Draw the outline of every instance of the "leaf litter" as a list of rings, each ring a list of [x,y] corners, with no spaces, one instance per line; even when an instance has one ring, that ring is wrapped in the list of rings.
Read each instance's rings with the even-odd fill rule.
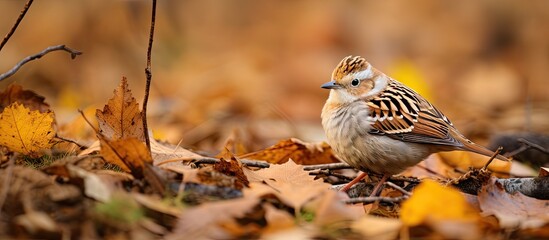
[[[104,238],[118,236],[123,239],[131,239],[136,237],[178,239],[218,239],[241,238],[285,239],[290,238],[365,238],[388,239],[412,237],[460,238],[501,237],[500,230],[514,231],[517,236],[545,236],[549,218],[546,213],[547,200],[541,200],[516,193],[509,193],[497,183],[491,173],[460,172],[464,166],[456,165],[448,159],[469,158],[469,156],[435,155],[403,174],[411,177],[432,178],[451,182],[456,188],[442,185],[433,180],[423,180],[421,184],[400,184],[400,190],[394,190],[388,185],[381,196],[390,199],[404,196],[402,191],[412,191],[411,197],[403,202],[375,202],[371,204],[344,204],[350,197],[333,189],[327,178],[351,179],[350,170],[323,170],[322,174],[311,175],[303,166],[335,163],[339,161],[326,143],[310,143],[294,138],[281,140],[270,147],[250,153],[242,153],[246,148],[239,140],[238,134],[230,135],[221,153],[209,156],[206,152],[197,153],[186,148],[151,139],[151,153],[143,143],[142,113],[124,77],[103,110],[95,111],[99,127],[96,144],[83,151],[67,153],[46,166],[35,169],[19,165],[23,157],[40,158],[51,149],[54,135],[55,117],[39,95],[19,87],[11,87],[0,95],[1,101],[8,102],[0,119],[0,144],[5,147],[0,172],[0,208],[6,222],[0,224],[0,230],[8,235],[23,238],[52,238],[77,237]],[[269,162],[267,169],[243,164],[242,160]],[[15,141],[2,139],[13,135],[8,131],[25,133]],[[219,159],[211,164],[193,164],[199,159]],[[510,171],[508,165],[499,165],[491,170],[502,172]],[[547,177],[546,170],[541,168],[540,178]],[[235,155],[229,149],[240,153]]]

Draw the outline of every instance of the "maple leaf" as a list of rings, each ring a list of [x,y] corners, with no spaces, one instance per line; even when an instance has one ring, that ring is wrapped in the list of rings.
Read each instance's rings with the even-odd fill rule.
[[[301,208],[304,204],[327,191],[330,189],[330,184],[325,183],[320,179],[315,180],[313,176],[310,176],[308,172],[304,170],[302,165],[297,165],[291,160],[283,164],[277,165],[272,165],[268,168],[255,171],[244,169],[244,172],[250,181],[251,182],[264,182],[276,191],[270,192],[276,195],[280,200],[297,210]],[[250,190],[244,189],[245,190],[244,194],[258,195],[252,192],[259,191],[265,194],[265,189],[254,184],[250,186]]]
[[[109,162],[117,165],[121,167],[124,171],[128,172],[137,173],[142,171],[146,163],[152,163],[152,159],[145,144],[141,141],[135,138],[129,138],[125,139],[120,139],[112,141],[107,142],[107,140],[101,139],[101,153],[104,159]]]
[[[132,97],[131,91],[128,87],[127,79],[123,77],[120,84],[117,89],[114,90],[114,95],[104,107],[102,111],[97,108],[96,115],[99,125],[99,132],[108,139],[113,140],[128,138],[133,137],[141,141],[144,141],[144,137],[142,117],[142,113],[139,109],[138,104],[134,97]]]
[[[7,87],[5,91],[0,93],[0,112],[6,107],[10,105],[15,102],[18,102],[31,110],[37,110],[43,113],[47,113],[50,108],[49,104],[44,102],[45,98],[32,91],[28,90],[24,90],[20,85],[12,84]]]
[[[37,110],[33,111],[18,103],[13,103],[5,108],[0,117],[0,144],[7,147],[11,150],[14,151],[35,157],[39,156],[40,151],[51,148],[52,144],[51,141],[55,135],[55,132],[52,125],[54,121],[53,112],[41,113]]]
[[[332,153],[332,150],[328,144],[324,142],[318,143],[310,143],[304,142],[296,138],[284,139],[272,146],[260,151],[246,154],[239,156],[241,158],[246,158],[264,160],[270,163],[276,163],[281,164],[286,162],[291,158],[296,164],[309,165],[340,162],[338,158]]]

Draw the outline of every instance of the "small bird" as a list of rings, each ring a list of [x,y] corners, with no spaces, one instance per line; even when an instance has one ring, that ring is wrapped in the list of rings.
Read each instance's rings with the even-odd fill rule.
[[[458,150],[468,151],[488,156],[493,156],[494,152],[474,143],[465,137],[457,130],[446,116],[420,95],[410,88],[386,75],[373,67],[363,58],[359,56],[347,56],[339,63],[332,74],[332,80],[322,85],[321,88],[330,89],[330,93],[321,113],[322,123],[329,144],[333,149],[336,155],[351,166],[364,172],[344,187],[341,191],[347,191],[350,187],[364,178],[367,171],[382,174],[382,178],[372,192],[372,196],[376,195],[382,184],[392,175],[397,174],[425,159],[429,155],[436,152]],[[497,154],[496,158],[508,161],[505,157]]]

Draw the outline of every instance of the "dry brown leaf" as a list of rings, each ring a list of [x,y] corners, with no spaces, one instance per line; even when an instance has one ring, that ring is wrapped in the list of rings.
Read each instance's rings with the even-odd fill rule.
[[[17,102],[23,105],[31,110],[37,110],[42,113],[47,113],[50,109],[50,105],[44,102],[45,98],[32,91],[28,90],[23,90],[22,86],[15,84],[10,84],[5,91],[0,93],[0,112],[6,107],[10,105],[15,102]]]
[[[235,237],[229,235],[222,227],[223,224],[234,221],[234,219],[242,217],[253,209],[253,207],[259,204],[259,198],[248,198],[241,198],[210,203],[205,203],[197,207],[187,209],[180,215],[176,226],[173,231],[173,233],[164,238],[173,240],[177,239],[230,239]]]
[[[222,153],[221,152],[220,162],[213,165],[213,169],[218,172],[222,173],[229,176],[235,177],[237,181],[235,185],[236,189],[242,189],[244,186],[249,187],[249,182],[246,176],[243,171],[242,165],[236,157],[235,157],[226,147]]]
[[[170,146],[166,144],[162,144],[157,141],[153,138],[150,139],[151,144],[151,148],[152,156],[154,161],[153,165],[161,167],[174,166],[178,166],[182,165],[182,162],[187,162],[192,160],[204,158],[203,156],[178,146],[174,145]]]
[[[138,174],[143,171],[145,164],[152,163],[152,159],[150,154],[145,144],[141,141],[135,138],[128,138],[126,139],[120,139],[108,142],[102,139],[101,142],[101,154],[106,161],[117,165],[121,167],[124,171],[129,172],[133,174]]]
[[[358,219],[365,214],[363,211],[357,211],[356,206],[346,204],[341,200],[348,199],[348,196],[344,193],[336,191],[327,191],[321,196],[310,204],[306,204],[307,208],[311,208],[314,209],[315,215],[314,222],[316,225],[321,227],[340,222],[353,221]]]
[[[4,109],[0,116],[0,144],[7,147],[11,150],[27,155],[38,156],[40,151],[50,149],[52,145],[51,141],[55,135],[55,132],[53,126],[54,119],[53,112],[42,113],[37,110],[33,111],[18,103],[14,103]]]
[[[132,95],[125,77],[123,77],[120,84],[117,89],[114,90],[114,95],[104,107],[102,111],[97,108],[96,115],[99,125],[99,132],[108,139],[113,140],[123,139],[132,137],[137,139],[140,141],[144,141],[144,137],[142,115],[137,102]]]
[[[113,182],[104,181],[101,177],[94,173],[89,172],[81,168],[77,167],[73,165],[65,165],[68,171],[70,176],[74,178],[79,178],[83,179],[84,189],[84,194],[88,197],[92,198],[99,201],[106,202],[111,199],[112,194],[115,189],[115,186]]]
[[[545,167],[541,167],[538,174],[539,177],[548,177],[549,175],[549,168]]]
[[[352,230],[359,233],[366,239],[377,239],[381,240],[390,239],[396,239],[400,230],[402,223],[397,219],[378,217],[367,215],[358,220],[353,222],[351,226]]]
[[[277,165],[271,165],[270,168],[258,170],[259,171],[243,171],[251,182],[264,182],[271,187],[276,190],[275,195],[286,204],[298,210],[307,202],[324,193],[330,189],[330,184],[325,183],[320,179],[314,180],[314,177],[309,175],[307,171],[303,170],[303,166],[296,164],[291,160],[283,164]]]
[[[492,177],[489,183],[482,187],[482,188],[478,195],[478,201],[484,215],[493,215],[497,217],[502,227],[507,228],[514,228],[519,227],[523,229],[540,227],[548,223],[549,223],[549,211],[547,211],[549,204],[549,200],[540,200],[526,196],[517,191],[513,195],[506,192],[503,186],[496,182],[497,178]]]
[[[281,164],[291,159],[296,163],[304,165],[309,165],[329,163],[335,163],[339,161],[332,152],[330,147],[326,142],[316,143],[307,143],[295,138],[283,140],[276,144],[261,151],[256,152],[243,155],[238,157],[253,159],[264,160],[270,163],[276,163]]]

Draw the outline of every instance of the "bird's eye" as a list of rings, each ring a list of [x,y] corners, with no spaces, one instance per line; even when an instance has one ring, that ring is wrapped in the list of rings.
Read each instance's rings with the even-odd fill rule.
[[[360,80],[358,79],[353,79],[351,82],[351,86],[356,87],[360,84]]]

